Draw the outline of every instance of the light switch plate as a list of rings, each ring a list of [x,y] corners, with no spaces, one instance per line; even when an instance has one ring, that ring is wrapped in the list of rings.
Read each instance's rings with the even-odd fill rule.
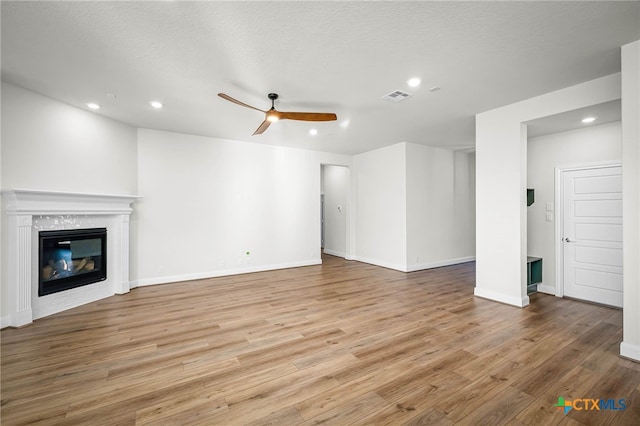
[[[546,205],[546,211],[553,211],[553,203],[549,202],[547,202]]]
[[[550,212],[546,213],[545,218],[546,222],[551,222],[553,221],[553,217],[552,213],[548,213]]]

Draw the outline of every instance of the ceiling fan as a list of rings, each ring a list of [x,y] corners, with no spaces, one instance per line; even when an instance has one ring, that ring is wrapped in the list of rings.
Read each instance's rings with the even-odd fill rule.
[[[252,135],[261,134],[269,127],[271,123],[283,119],[287,119],[303,121],[333,121],[338,119],[335,113],[300,112],[289,112],[279,111],[275,109],[274,104],[275,100],[279,97],[277,93],[269,93],[268,97],[273,104],[269,110],[264,111],[239,101],[223,93],[218,93],[218,96],[229,101],[248,108],[263,112],[265,113],[265,119]]]

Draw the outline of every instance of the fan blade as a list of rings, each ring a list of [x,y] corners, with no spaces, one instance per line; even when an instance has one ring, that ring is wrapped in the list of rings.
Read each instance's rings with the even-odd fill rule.
[[[259,111],[263,112],[267,112],[257,108],[244,103],[237,100],[223,93],[218,93],[218,96],[224,99],[239,105],[242,106]]]
[[[271,122],[267,120],[264,120],[262,123],[256,130],[253,134],[254,135],[261,134],[270,126]]]
[[[336,114],[332,113],[326,113],[304,112],[279,112],[279,119],[287,119],[305,121],[332,121],[337,120]]]

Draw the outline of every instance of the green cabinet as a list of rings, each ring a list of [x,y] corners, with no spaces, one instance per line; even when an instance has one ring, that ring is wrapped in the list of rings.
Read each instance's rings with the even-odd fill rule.
[[[529,294],[537,292],[537,284],[542,283],[542,258],[527,256],[527,294]]]

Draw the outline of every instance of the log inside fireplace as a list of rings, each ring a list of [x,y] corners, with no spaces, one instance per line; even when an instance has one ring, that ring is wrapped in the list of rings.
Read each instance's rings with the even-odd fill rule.
[[[107,276],[107,228],[84,229],[44,231],[39,231],[39,280],[38,295],[42,296],[98,282],[106,280]]]

